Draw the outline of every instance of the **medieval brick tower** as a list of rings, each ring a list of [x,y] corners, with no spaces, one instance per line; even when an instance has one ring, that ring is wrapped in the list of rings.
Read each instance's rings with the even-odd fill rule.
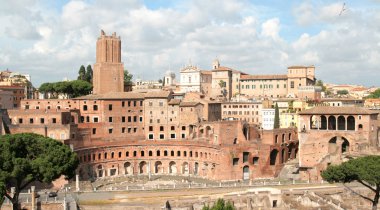
[[[97,41],[96,52],[96,62],[94,66],[93,81],[93,94],[101,94],[113,92],[123,92],[124,88],[124,70],[123,64],[121,61],[121,42],[120,37],[117,37],[115,32],[110,36],[105,35],[105,33],[102,29],[101,34]]]

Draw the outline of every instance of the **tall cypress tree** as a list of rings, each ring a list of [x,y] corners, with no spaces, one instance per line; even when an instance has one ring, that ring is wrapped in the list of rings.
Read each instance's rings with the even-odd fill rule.
[[[93,75],[93,71],[91,65],[88,65],[86,69],[85,77],[85,81],[90,82],[88,83],[92,83]]]
[[[82,64],[78,72],[78,80],[85,80],[86,71],[84,66]]]
[[[279,108],[277,102],[275,105],[275,109],[274,124],[274,129],[279,128],[280,126],[279,112]]]

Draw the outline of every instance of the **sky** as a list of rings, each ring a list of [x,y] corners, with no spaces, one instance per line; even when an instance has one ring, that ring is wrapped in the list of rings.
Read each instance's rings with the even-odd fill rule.
[[[380,86],[380,0],[341,1],[319,0],[267,0],[263,1],[255,0],[140,0],[87,0],[83,1],[73,0],[0,0],[0,66],[0,70],[8,70],[31,75],[32,82],[37,88],[41,83],[61,81],[65,78],[76,79],[80,65],[93,65],[95,61],[95,50],[96,42],[102,28],[108,36],[114,32],[122,38],[122,60],[125,68],[134,75],[134,79],[153,80],[161,79],[168,70],[173,71],[179,79],[179,72],[185,65],[192,64],[204,70],[211,70],[213,60],[218,59],[222,65],[250,74],[286,74],[287,66],[302,65],[314,65],[316,69],[316,77],[326,83],[345,84],[355,84],[368,86]]]

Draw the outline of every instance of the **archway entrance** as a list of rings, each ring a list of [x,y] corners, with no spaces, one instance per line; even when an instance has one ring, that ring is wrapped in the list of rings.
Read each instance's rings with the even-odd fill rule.
[[[132,167],[130,162],[126,162],[125,164],[124,162],[124,168],[126,176],[127,175],[133,174],[133,172]]]
[[[182,165],[182,172],[184,175],[188,175],[189,173],[189,164],[186,162],[185,161]]]
[[[172,174],[176,174],[177,173],[177,169],[176,164],[174,161],[171,161],[169,164],[169,173]]]
[[[140,162],[139,167],[139,173],[142,174],[146,174],[147,172],[147,163],[145,161],[141,161],[143,162]]]
[[[342,137],[343,142],[341,148],[342,146],[341,151],[343,153],[348,152],[349,151],[349,147],[350,145],[347,139],[343,138]]]
[[[249,166],[244,166],[243,169],[243,180],[249,180],[250,175],[249,172]]]
[[[153,171],[157,174],[158,173],[163,173],[162,161],[161,163],[161,161],[157,161],[156,163],[155,161],[155,171]]]

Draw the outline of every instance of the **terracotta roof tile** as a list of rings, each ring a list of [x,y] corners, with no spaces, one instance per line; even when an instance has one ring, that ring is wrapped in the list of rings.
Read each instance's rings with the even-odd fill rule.
[[[277,75],[273,74],[275,75],[241,75],[241,80],[254,79],[265,79],[269,80],[276,79],[287,79],[287,75]]]
[[[182,107],[190,107],[197,106],[197,105],[202,103],[197,102],[181,102],[180,105]]]
[[[100,94],[94,94],[78,97],[73,99],[84,100],[92,100],[105,99],[103,100],[110,99],[142,99],[144,98],[144,94],[140,93],[130,92],[110,92],[112,93]]]
[[[362,115],[379,114],[378,112],[362,108],[358,107],[340,107],[322,106],[318,106],[313,108],[299,112],[300,115],[320,114],[341,114],[358,115]]]

